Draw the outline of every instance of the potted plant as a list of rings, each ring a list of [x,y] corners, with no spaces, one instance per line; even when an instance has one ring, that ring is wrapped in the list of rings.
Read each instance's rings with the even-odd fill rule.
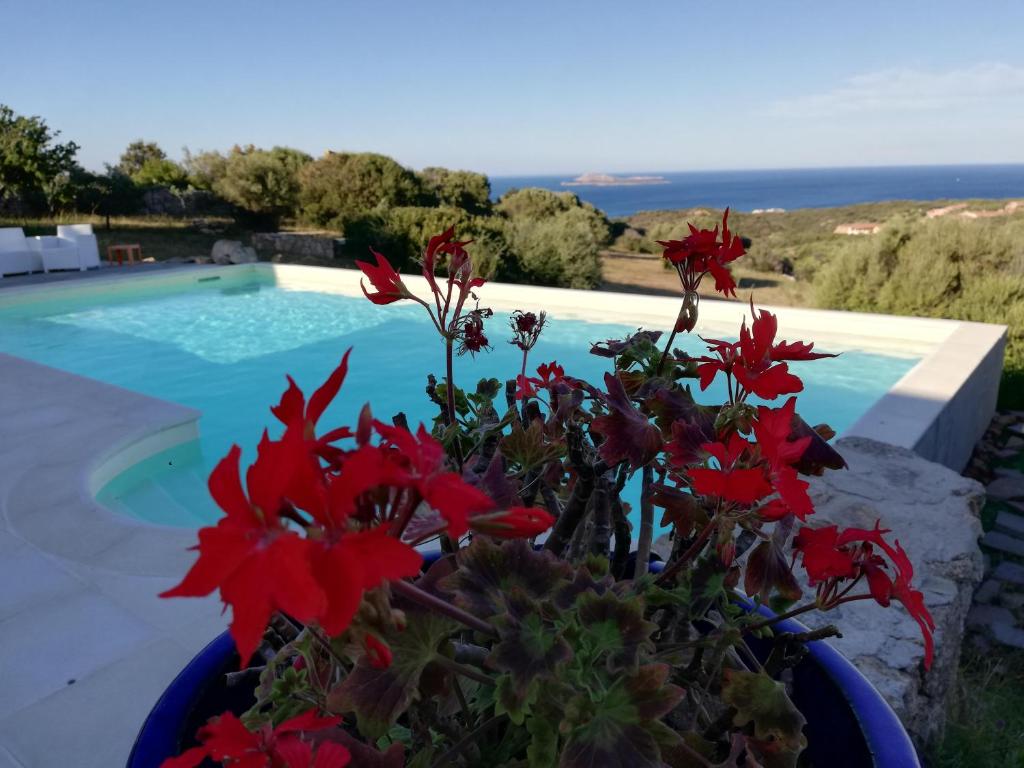
[[[736,296],[729,265],[748,245],[728,229],[728,210],[720,226],[661,244],[683,283],[683,304],[665,343],[656,330],[595,344],[590,352],[609,358],[612,370],[597,384],[574,377],[556,362],[544,362],[530,375],[532,349],[549,321],[543,312],[512,312],[512,342],[523,352],[519,375],[504,383],[488,378],[462,389],[453,381],[453,357],[486,351],[489,309],[480,306],[470,253],[450,230],[431,239],[423,255],[426,298],[412,292],[382,254],[360,266],[371,286],[362,290],[376,305],[413,300],[428,313],[444,347],[446,376],[428,379],[427,395],[438,407],[433,426],[412,430],[401,413],[384,424],[365,405],[355,425],[325,428],[320,417],[343,386],[350,354],[308,400],[293,380],[272,412],[283,426],[276,440],[264,434],[242,484],[237,445],[211,472],[209,490],[225,516],[200,532],[196,564],[165,598],[219,593],[232,612],[230,635],[215,642],[170,689],[143,730],[132,765],[197,766],[543,766],[673,766],[915,765],[916,757],[892,712],[857,672],[820,640],[839,633],[833,626],[809,632],[791,619],[859,599],[901,603],[919,623],[930,664],[933,626],[904,550],[882,529],[815,527],[806,476],[845,466],[826,426],[809,427],[797,413],[795,396],[804,386],[788,363],[825,357],[809,343],[778,341],[776,316],[753,306],[735,341],[705,340],[709,354],[695,358],[673,348],[676,337],[697,327],[701,279],[710,274],[719,293]],[[725,379],[729,399],[716,407],[696,402],[689,382],[704,390],[717,378]],[[652,568],[656,510],[671,533],[671,553]],[[633,531],[622,496],[630,477],[640,484],[639,525]],[[812,593],[804,595],[795,572],[804,570]]]

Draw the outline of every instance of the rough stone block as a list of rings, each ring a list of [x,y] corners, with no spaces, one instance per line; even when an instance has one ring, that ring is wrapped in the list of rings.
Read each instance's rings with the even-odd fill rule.
[[[990,605],[974,605],[970,610],[967,617],[967,627],[978,630],[986,630],[998,623],[1013,625],[1014,617],[1011,611],[1003,607]]]
[[[1024,499],[1024,475],[1017,474],[1016,476],[1001,475],[995,478],[986,488],[986,493],[990,498],[998,500],[1005,500]]]
[[[1016,556],[1024,557],[1024,540],[1016,537],[996,530],[992,530],[985,534],[981,543],[985,546],[998,551]]]
[[[1001,644],[1019,649],[1024,649],[1024,630],[1010,623],[1000,622],[996,622],[990,628],[990,632],[993,638]]]
[[[1002,511],[998,513],[995,523],[995,530],[1011,535],[1019,537],[1024,537],[1024,516],[1018,515],[1011,512]]]
[[[915,567],[915,580],[935,621],[935,657],[930,672],[923,672],[923,644],[918,626],[898,604],[886,609],[870,601],[858,601],[824,614],[809,614],[806,623],[816,626],[835,623],[845,635],[832,643],[867,676],[895,710],[920,748],[938,738],[944,726],[947,699],[955,684],[966,617],[983,574],[983,558],[977,542],[982,532],[978,513],[984,501],[984,487],[943,466],[928,461],[908,450],[863,438],[851,437],[838,440],[835,446],[848,462],[849,470],[829,472],[810,481],[817,511],[810,523],[872,528],[879,518],[883,526],[893,530]]]
[[[1004,561],[999,563],[993,571],[992,576],[997,579],[1015,584],[1019,586],[1024,586],[1024,566],[1008,561]]]

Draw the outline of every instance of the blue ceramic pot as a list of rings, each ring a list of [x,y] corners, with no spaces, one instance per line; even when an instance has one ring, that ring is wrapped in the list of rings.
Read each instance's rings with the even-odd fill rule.
[[[906,731],[888,704],[862,674],[837,651],[823,641],[808,642],[809,656],[793,669],[793,701],[806,718],[807,753],[812,765],[830,768],[920,768],[918,757]],[[209,717],[227,710],[242,713],[253,701],[251,691],[228,688],[223,682],[225,672],[237,670],[239,661],[230,635],[226,631],[209,644],[186,666],[165,691],[143,724],[127,764],[127,768],[158,768],[165,758],[179,754],[183,746],[189,744],[195,732]],[[777,631],[796,633],[808,631],[806,627],[793,619],[776,623]],[[661,563],[652,563],[652,570],[661,571]],[[763,607],[760,612],[770,617],[772,613]]]

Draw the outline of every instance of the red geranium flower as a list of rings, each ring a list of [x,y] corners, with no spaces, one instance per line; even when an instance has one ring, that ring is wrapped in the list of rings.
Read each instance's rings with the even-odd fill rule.
[[[370,252],[376,257],[377,265],[357,260],[356,265],[369,279],[376,291],[372,294],[368,292],[361,280],[361,286],[365,296],[372,302],[379,305],[386,305],[410,297],[411,293],[402,281],[400,275],[392,266],[385,256],[375,251],[371,247]]]
[[[448,534],[457,539],[468,531],[470,515],[492,510],[495,504],[486,494],[465,482],[459,475],[446,469],[444,448],[427,433],[426,429],[421,425],[415,437],[407,430],[377,422],[375,426],[378,432],[397,453],[397,457],[408,473],[407,482],[418,490],[423,499],[448,522]]]
[[[285,500],[284,495],[298,462],[304,460],[304,442],[296,426],[287,430],[281,441],[273,442],[265,435],[259,446],[257,459],[247,472],[248,497],[242,487],[239,472],[240,449],[235,445],[211,473],[209,487],[212,497],[226,515],[215,526],[199,529],[199,557],[179,585],[163,593],[161,597],[204,596],[219,588],[222,601],[232,607],[231,633],[244,664],[253,655],[272,613],[280,609],[301,621],[314,620],[325,606],[326,599],[311,570],[311,543],[283,525],[279,515]]]
[[[335,726],[341,721],[340,717],[318,717],[315,708],[281,723],[276,729],[267,724],[255,732],[249,731],[233,713],[227,712],[211,720],[197,732],[202,746],[191,748],[181,755],[164,761],[160,768],[195,768],[207,758],[235,768],[343,768],[350,763],[351,755],[344,745],[323,739],[316,747],[305,735]]]
[[[537,369],[538,377],[526,377],[521,375],[517,376],[517,388],[516,399],[536,396],[538,389],[550,389],[556,385],[568,381],[564,368],[555,361],[539,365]]]
[[[382,525],[372,529],[347,533],[319,545],[313,553],[315,573],[325,595],[325,607],[316,617],[328,636],[337,636],[349,626],[361,602],[365,591],[377,588],[387,581],[393,581],[418,575],[423,561],[422,556],[414,548],[388,534],[388,526]]]
[[[691,489],[696,494],[716,497],[743,505],[751,505],[771,494],[772,490],[761,467],[743,467],[737,466],[753,446],[737,433],[732,433],[727,443],[716,442],[703,444],[702,449],[717,461],[718,468],[702,467],[685,469],[691,480]]]
[[[796,397],[790,397],[782,408],[773,409],[763,406],[757,408],[757,418],[751,423],[761,455],[766,461],[769,480],[779,497],[761,509],[760,514],[766,520],[777,520],[790,513],[803,520],[814,511],[808,492],[809,484],[799,478],[794,465],[799,462],[811,441],[811,436],[790,440],[795,413]]]
[[[720,371],[731,380],[734,376],[738,387],[735,399],[742,400],[749,392],[767,401],[785,394],[797,393],[803,389],[802,380],[789,372],[785,361],[810,360],[836,356],[832,354],[812,352],[813,345],[800,342],[789,343],[785,341],[774,344],[777,328],[777,317],[766,310],[756,311],[751,302],[752,324],[749,331],[745,319],[741,327],[739,342],[731,342],[705,339],[709,349],[716,357],[704,356],[696,359],[699,364],[697,368],[701,389],[705,391]]]
[[[478,277],[472,277],[472,263],[465,246],[470,244],[473,240],[461,241],[454,240],[454,226],[429,239],[424,256],[422,273],[436,296],[440,297],[442,293],[436,282],[435,273],[437,256],[441,254],[449,255],[448,272],[448,281],[449,287],[456,285],[464,292],[483,285],[487,281]]]
[[[663,256],[676,267],[685,290],[695,292],[703,276],[710,272],[715,280],[715,289],[726,296],[735,296],[735,283],[726,265],[743,255],[746,251],[742,239],[733,235],[728,228],[728,207],[723,214],[720,241],[718,225],[714,230],[700,230],[688,223],[690,235],[681,240],[658,241],[665,249]]]
[[[888,606],[893,599],[901,602],[920,628],[925,646],[925,669],[930,668],[934,653],[934,621],[924,604],[922,592],[912,588],[913,566],[897,540],[892,546],[883,537],[889,531],[881,529],[877,523],[873,530],[852,528],[841,531],[834,525],[815,529],[802,527],[793,541],[794,552],[800,555],[811,585],[818,588],[819,600],[825,605],[842,603],[842,597],[837,597],[839,582],[866,578],[871,598],[883,606]],[[886,554],[885,559],[876,552],[876,548]]]

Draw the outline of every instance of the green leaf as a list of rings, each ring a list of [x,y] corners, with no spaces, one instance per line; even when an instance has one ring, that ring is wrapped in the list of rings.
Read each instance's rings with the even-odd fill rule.
[[[564,445],[557,443],[551,443],[545,434],[543,425],[540,421],[534,420],[525,431],[520,421],[514,423],[510,434],[503,438],[500,445],[501,452],[507,460],[525,470],[536,468],[562,456],[565,451]]]
[[[609,670],[636,669],[639,664],[641,651],[653,651],[654,647],[651,637],[658,625],[644,619],[644,605],[641,599],[634,596],[622,598],[611,592],[607,592],[602,595],[583,593],[577,601],[577,614],[582,629],[579,642],[582,649],[588,650],[595,661],[603,657]]]
[[[495,715],[507,714],[513,723],[521,726],[531,711],[531,706],[536,699],[540,687],[538,680],[533,680],[525,688],[521,688],[512,681],[511,675],[502,675],[497,680],[495,691]]]
[[[520,696],[525,696],[526,689],[532,682],[541,681],[552,675],[572,657],[572,651],[568,643],[546,623],[538,612],[532,610],[533,604],[519,593],[514,592],[509,597],[509,609],[506,615],[495,620],[500,638],[487,658],[487,665],[496,670],[508,673],[511,682]]]
[[[552,712],[546,711],[532,717],[527,721],[526,726],[531,738],[527,751],[528,765],[532,768],[553,768],[557,765],[559,736],[557,726],[559,718]]]
[[[791,759],[791,763],[773,763],[773,765],[795,764],[797,758],[806,745],[806,739],[801,731],[806,720],[789,698],[784,685],[765,674],[742,670],[726,669],[722,693],[723,702],[737,710],[733,721],[738,728],[753,723],[753,736],[761,747],[758,752]]]
[[[668,665],[642,666],[635,675],[621,675],[600,698],[578,695],[567,706],[562,728],[567,737],[559,765],[566,768],[658,768],[662,766],[660,741],[667,729],[659,720],[677,706],[683,695],[682,688],[666,683],[670,670]]]
[[[503,389],[502,383],[497,378],[479,379],[475,393],[469,394],[468,399],[476,405],[478,409],[483,406],[491,405],[493,401]]]
[[[394,657],[391,665],[383,670],[371,667],[365,657],[361,658],[346,678],[328,694],[327,710],[337,713],[355,712],[360,732],[369,739],[377,739],[387,734],[399,717],[419,695],[420,682],[424,672],[439,655],[438,646],[459,628],[449,619],[430,613],[419,611],[408,611],[406,628],[402,631],[390,633],[383,638],[390,646]]]
[[[547,551],[536,552],[525,540],[506,541],[500,544],[483,537],[477,537],[470,546],[462,549],[457,556],[457,571],[439,582],[439,588],[453,594],[457,605],[481,618],[488,619],[508,611],[508,595],[517,590],[524,598],[539,602],[564,585],[571,572],[571,566]]]

